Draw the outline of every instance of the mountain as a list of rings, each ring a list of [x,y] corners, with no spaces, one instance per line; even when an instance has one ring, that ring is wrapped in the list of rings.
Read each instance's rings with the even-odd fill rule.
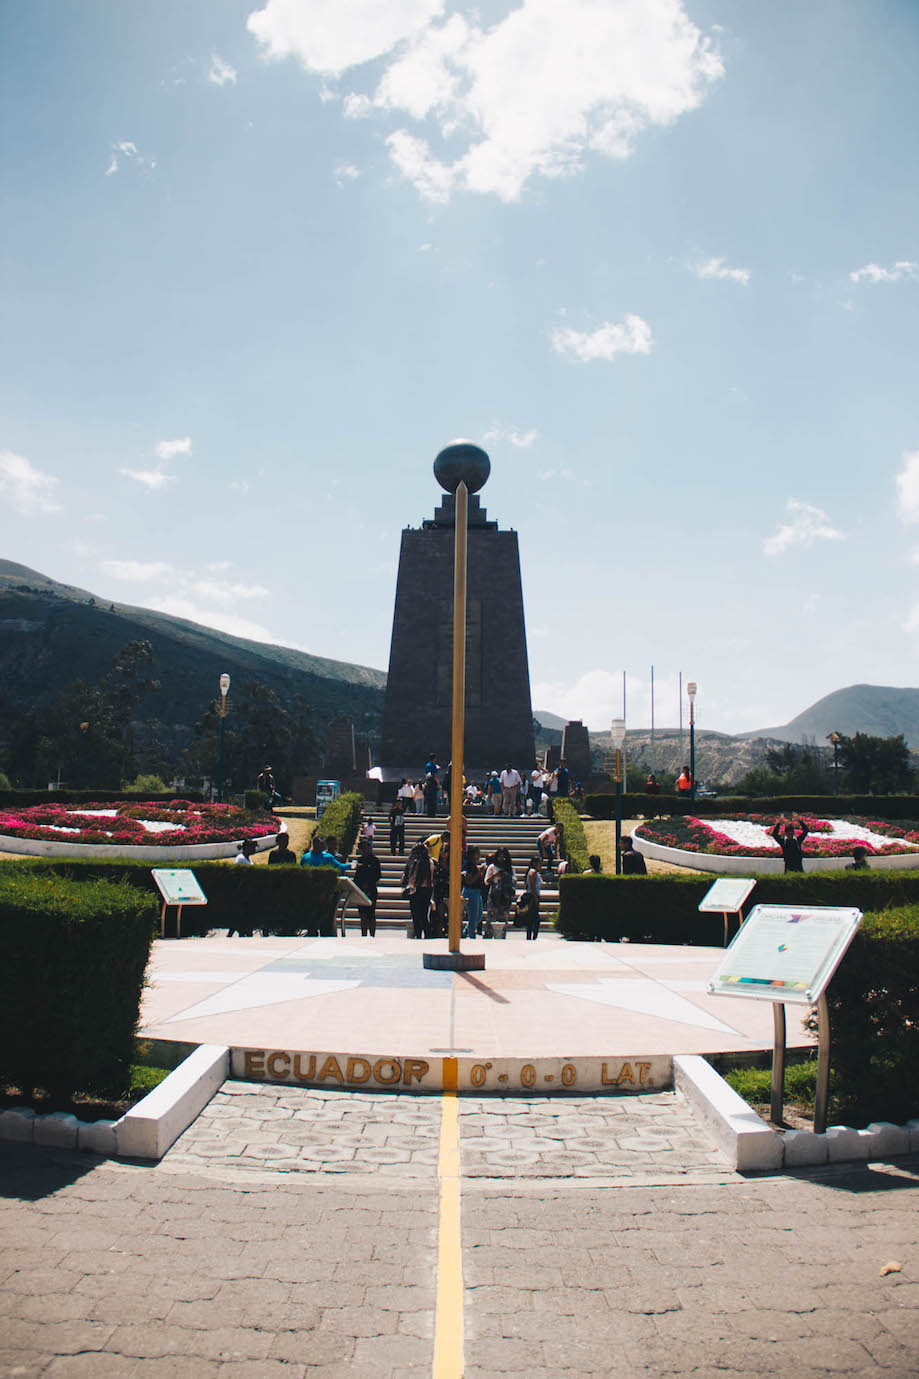
[[[744,739],[770,737],[789,742],[815,741],[818,746],[825,746],[827,734],[834,731],[850,737],[859,731],[873,736],[887,737],[903,734],[911,750],[919,750],[919,689],[878,686],[859,684],[835,691],[823,697],[783,726],[739,735]]]
[[[567,725],[568,720],[558,715],[546,710],[537,710],[533,709],[533,718],[537,721],[545,728],[561,733]]]
[[[745,740],[717,732],[697,730],[695,736],[696,775],[699,782],[719,782],[725,785],[735,784],[755,766],[763,762],[769,749],[780,747],[779,741],[760,738]],[[640,760],[657,772],[671,772],[678,774],[684,763],[689,763],[689,728],[681,735],[678,729],[656,729],[652,745],[650,730],[627,730],[625,748],[628,760],[633,763]],[[604,761],[611,754],[612,746],[609,734],[591,734],[592,759],[595,770],[605,769]]]
[[[0,559],[0,682],[3,706],[7,712],[48,703],[75,678],[98,684],[110,669],[114,656],[128,641],[149,640],[154,654],[154,673],[162,688],[150,698],[148,710],[180,738],[187,734],[217,696],[219,676],[226,671],[237,685],[250,678],[277,692],[283,703],[301,694],[311,706],[314,730],[322,742],[328,720],[341,713],[352,720],[359,731],[378,736],[386,677],[382,671],[311,655],[290,648],[254,642],[155,611],[109,602],[85,590],[57,582],[24,566]]]

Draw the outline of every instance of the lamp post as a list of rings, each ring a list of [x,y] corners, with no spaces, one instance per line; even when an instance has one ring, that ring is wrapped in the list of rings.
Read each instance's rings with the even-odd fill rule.
[[[88,721],[84,721],[79,724],[80,736],[78,740],[78,749],[76,779],[76,785],[78,789],[82,788],[83,782],[83,760],[85,745],[86,735],[90,725]]]
[[[839,792],[839,785],[838,770],[839,766],[838,755],[838,749],[841,736],[838,732],[832,731],[827,736],[827,740],[833,745],[834,790],[834,795],[838,796]]]
[[[620,853],[622,829],[622,749],[625,739],[626,727],[624,718],[613,718],[611,722],[610,736],[615,750],[615,768],[614,773],[615,795],[615,875],[621,875],[621,858]]]
[[[690,799],[694,802],[696,795],[695,747],[694,730],[694,701],[697,691],[697,682],[688,682],[686,687],[689,700],[690,712],[689,724],[690,730]]]
[[[228,692],[230,685],[230,675],[224,672],[219,679],[220,699],[218,705],[218,712],[220,720],[219,729],[218,763],[217,774],[217,801],[222,802],[223,792],[224,727],[228,708]]]

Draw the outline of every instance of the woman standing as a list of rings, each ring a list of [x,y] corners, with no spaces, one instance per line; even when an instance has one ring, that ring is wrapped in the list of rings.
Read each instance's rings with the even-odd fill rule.
[[[472,845],[467,850],[464,857],[462,876],[462,895],[466,902],[466,924],[464,937],[468,939],[477,937],[483,914],[483,894],[485,870],[480,861],[480,853],[478,847]]]
[[[374,854],[371,840],[364,838],[359,844],[357,861],[352,878],[354,883],[372,901],[369,907],[359,906],[362,937],[375,936],[376,928],[376,909],[378,897],[378,890],[381,873],[381,864],[379,858]]]
[[[526,940],[533,940],[537,938],[540,926],[540,912],[539,907],[542,882],[540,857],[531,857],[528,866],[525,881],[525,889],[523,898],[526,902],[525,914],[526,926]]]
[[[515,895],[515,883],[513,865],[509,850],[504,846],[495,851],[492,862],[486,871],[484,883],[489,884],[488,899],[488,922],[485,928],[485,937],[492,937],[495,924],[508,924]]]
[[[389,813],[390,839],[390,852],[394,855],[403,855],[405,850],[405,821],[403,800],[397,797],[392,806]]]
[[[423,842],[414,845],[403,873],[402,888],[408,895],[415,939],[427,938],[431,937],[429,917],[433,890],[433,863]]]

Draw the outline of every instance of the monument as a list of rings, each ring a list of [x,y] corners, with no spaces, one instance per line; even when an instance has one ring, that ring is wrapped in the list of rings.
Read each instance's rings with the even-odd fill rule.
[[[510,762],[520,769],[533,766],[535,757],[526,639],[517,534],[489,520],[477,494],[490,474],[490,460],[484,450],[468,442],[459,442],[442,450],[435,463],[435,474],[445,490],[432,518],[402,533],[381,748],[383,776],[418,775],[433,751],[444,768],[450,759],[451,727],[455,505],[453,471],[460,465],[470,495],[468,501],[468,583],[466,629],[465,774],[469,779]]]
[[[592,771],[589,732],[581,720],[571,720],[564,727],[561,748],[561,758],[566,761],[572,783],[576,780],[585,780]]]

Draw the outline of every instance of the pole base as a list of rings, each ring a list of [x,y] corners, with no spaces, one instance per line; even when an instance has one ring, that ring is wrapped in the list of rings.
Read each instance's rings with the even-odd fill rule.
[[[423,965],[424,969],[459,971],[476,971],[485,969],[485,954],[467,953],[469,954],[448,952],[449,953],[423,953]]]

